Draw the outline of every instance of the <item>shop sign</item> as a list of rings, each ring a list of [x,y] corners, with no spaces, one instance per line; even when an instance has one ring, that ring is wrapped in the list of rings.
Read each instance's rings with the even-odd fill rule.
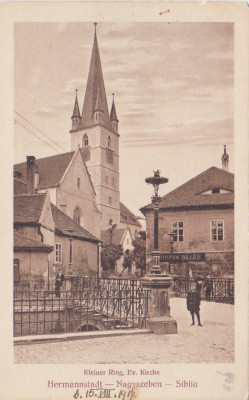
[[[173,262],[178,263],[191,261],[192,262],[197,262],[204,261],[204,259],[205,253],[161,253],[160,256],[160,261],[163,262]]]

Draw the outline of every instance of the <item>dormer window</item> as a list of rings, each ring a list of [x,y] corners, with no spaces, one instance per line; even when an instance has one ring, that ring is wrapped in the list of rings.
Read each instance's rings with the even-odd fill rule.
[[[83,146],[88,146],[88,135],[86,134],[84,134],[83,139]]]
[[[232,192],[234,191],[230,190],[219,188],[215,187],[217,188],[213,188],[201,193],[198,194],[202,195],[206,195],[219,194],[234,193]]]

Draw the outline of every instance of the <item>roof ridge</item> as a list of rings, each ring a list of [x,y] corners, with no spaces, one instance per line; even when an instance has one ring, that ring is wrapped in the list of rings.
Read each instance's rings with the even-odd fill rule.
[[[71,151],[69,152],[61,153],[53,155],[40,158],[36,158],[36,161],[44,160],[53,158],[54,157],[60,157],[70,154],[74,153],[76,151]],[[23,162],[15,164],[14,163],[14,167],[19,165],[26,164],[26,161],[23,161]]]
[[[198,179],[202,176],[209,171],[213,169],[215,169],[222,172],[227,173],[231,175],[235,175],[234,174],[217,167],[213,166],[211,167],[195,176],[196,177],[191,178],[186,182],[182,184],[165,195],[161,197],[164,198],[166,196],[167,196],[175,191],[180,189],[186,185],[187,185]],[[195,194],[197,194],[196,192]]]
[[[14,198],[21,197],[42,197],[42,196],[46,197],[47,193],[47,192],[45,193],[26,193],[22,194],[14,195]]]

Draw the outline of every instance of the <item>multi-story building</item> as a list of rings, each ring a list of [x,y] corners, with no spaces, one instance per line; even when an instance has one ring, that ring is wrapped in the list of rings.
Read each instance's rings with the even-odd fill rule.
[[[168,273],[174,273],[181,276],[189,276],[205,275],[209,273],[213,276],[231,276],[234,272],[234,175],[228,171],[228,155],[225,148],[222,158],[223,169],[212,167],[187,182],[163,197],[159,205],[159,239],[160,263],[162,270]],[[146,218],[146,229],[147,263],[149,269],[151,265],[154,236],[154,229],[153,204],[149,204],[141,209]]]

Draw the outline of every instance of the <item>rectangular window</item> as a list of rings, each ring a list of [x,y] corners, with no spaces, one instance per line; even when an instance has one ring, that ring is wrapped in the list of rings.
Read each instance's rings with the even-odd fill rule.
[[[55,262],[57,263],[61,263],[62,261],[62,244],[58,243],[56,243],[55,246]]]
[[[182,242],[184,239],[183,222],[184,221],[174,221],[173,220],[172,225],[173,230],[172,228],[173,238],[174,242]]]
[[[78,176],[77,181],[77,187],[80,188],[80,178]]]
[[[108,176],[105,176],[105,183],[108,184]]]
[[[20,280],[20,272],[19,259],[14,259],[14,264],[13,262],[14,270],[14,282],[19,282]]]
[[[210,223],[210,227],[211,241],[223,241],[224,239],[224,221],[222,220],[211,220]]]
[[[112,202],[112,197],[109,197],[109,203],[111,206]]]
[[[114,187],[115,184],[114,179],[113,177],[112,179],[112,186]]]

